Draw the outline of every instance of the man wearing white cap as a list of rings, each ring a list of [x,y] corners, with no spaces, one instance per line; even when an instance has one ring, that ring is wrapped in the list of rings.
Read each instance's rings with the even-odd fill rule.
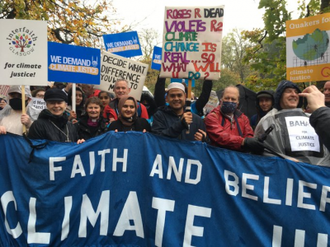
[[[204,123],[202,119],[197,115],[190,112],[185,112],[185,108],[186,98],[185,89],[183,84],[174,82],[168,86],[168,91],[166,96],[166,100],[169,105],[160,107],[154,115],[154,118],[152,128],[152,132],[159,135],[185,140],[194,141],[194,140],[201,141],[206,141],[206,131]]]
[[[1,112],[0,117],[0,135],[8,132],[19,135],[23,135],[23,124],[27,128],[29,128],[33,122],[28,114],[22,114],[22,95],[21,86],[15,86],[10,87],[8,91],[9,99],[9,104],[5,106]],[[25,86],[25,104],[27,107],[28,101],[32,98],[29,86]]]

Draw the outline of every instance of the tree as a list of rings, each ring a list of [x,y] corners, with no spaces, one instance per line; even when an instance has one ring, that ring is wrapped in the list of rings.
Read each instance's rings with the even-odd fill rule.
[[[249,65],[243,63],[243,59],[246,53],[246,49],[250,46],[246,39],[244,40],[241,35],[240,31],[238,29],[234,29],[234,30],[223,38],[222,43],[222,53],[221,60],[222,68],[226,68],[239,75],[240,79],[240,83],[244,83],[247,76],[251,73]]]
[[[253,46],[248,48],[244,61],[247,64],[251,64],[251,67],[258,73],[249,78],[247,84],[256,88],[274,88],[280,80],[286,79],[286,46],[285,33],[286,29],[285,22],[291,20],[291,16],[286,7],[286,0],[260,0],[259,4],[259,8],[265,8],[264,21],[265,27],[262,29],[255,29],[252,31],[245,31],[242,36],[253,44]],[[309,0],[307,4],[305,0],[301,0],[298,10],[300,13],[300,18],[306,17],[330,11],[330,0]]]
[[[101,47],[103,43],[102,34],[116,32],[115,27],[118,22],[108,19],[109,14],[115,11],[110,0],[94,0],[91,6],[91,1],[81,0],[25,0],[3,0],[0,5],[0,19],[14,19],[41,20],[48,21],[48,40],[68,44],[73,44],[92,47]]]

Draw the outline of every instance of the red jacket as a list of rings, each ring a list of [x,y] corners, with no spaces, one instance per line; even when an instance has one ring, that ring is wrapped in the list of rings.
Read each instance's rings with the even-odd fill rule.
[[[234,114],[236,115],[237,123],[234,116],[231,122],[229,117],[223,115],[220,111],[220,105],[215,108],[206,116],[205,121],[206,129],[210,139],[212,145],[230,149],[235,150],[242,150],[241,145],[245,137],[253,137],[254,133],[249,121],[248,117],[239,111],[237,109]],[[237,121],[240,128],[242,136],[241,137],[238,129]]]

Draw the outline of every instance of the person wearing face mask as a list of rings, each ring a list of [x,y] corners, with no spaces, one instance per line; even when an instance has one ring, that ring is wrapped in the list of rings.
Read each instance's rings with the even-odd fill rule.
[[[126,95],[121,97],[118,104],[118,120],[115,121],[110,124],[109,130],[115,130],[116,132],[127,131],[133,131],[150,132],[151,128],[148,122],[145,118],[142,118],[138,117],[137,110],[138,107],[137,102],[134,97]]]
[[[78,131],[79,139],[82,139],[87,140],[105,133],[109,130],[105,118],[103,118],[102,114],[104,107],[101,100],[99,98],[95,97],[90,97],[92,98],[87,99],[85,106],[85,114],[81,116],[81,117],[76,125]]]
[[[1,112],[0,117],[0,134],[5,134],[8,132],[19,135],[23,135],[23,125],[28,129],[33,122],[30,117],[27,113],[22,114],[22,90],[21,86],[11,86],[8,91],[9,99],[8,103]],[[29,101],[32,97],[31,95],[29,86],[25,86],[25,105],[27,106]]]
[[[239,102],[239,91],[237,87],[233,86],[229,86],[224,89],[220,102],[220,105],[212,110],[206,117],[205,120],[206,129],[210,139],[212,145],[238,151],[247,151],[255,153],[262,153],[263,149],[262,144],[258,142],[258,140],[253,138],[253,131],[250,125],[248,117],[241,112],[237,109]]]

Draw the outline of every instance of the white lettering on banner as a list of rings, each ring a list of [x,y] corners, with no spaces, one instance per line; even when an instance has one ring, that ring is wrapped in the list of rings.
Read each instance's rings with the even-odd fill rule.
[[[119,157],[118,153],[118,149],[114,148],[112,158],[112,165],[105,162],[110,160],[106,158],[106,154],[110,154],[111,150],[107,149],[97,151],[98,155],[97,160],[100,167],[100,172],[105,172],[107,163],[111,167],[113,172],[116,172],[118,163],[122,163],[122,167],[121,172],[127,172],[127,167],[128,149],[123,149],[123,157]],[[74,178],[79,173],[81,177],[85,177],[86,175],[85,169],[88,168],[84,166],[80,154],[76,154],[73,159],[71,174],[70,178]],[[55,166],[55,162],[61,162],[66,161],[66,157],[49,157],[49,177],[50,181],[55,181],[55,172],[59,172],[62,171],[62,166]],[[89,175],[94,175],[95,167],[96,160],[94,151],[89,152]]]
[[[110,204],[110,192],[111,191],[107,190],[106,191],[102,191],[102,192],[96,212],[94,212],[92,204],[89,198],[86,194],[83,195],[83,199],[81,207],[80,220],[79,231],[78,236],[81,237],[87,237],[87,220],[90,220],[89,221],[94,228],[99,216],[100,215],[101,215],[100,226],[100,235],[105,236],[106,236],[108,231]]]
[[[185,178],[184,183],[193,184],[197,184],[201,181],[202,165],[200,161],[198,160],[187,159],[186,166]],[[180,158],[179,164],[178,168],[175,162],[175,160],[173,156],[169,156],[167,175],[166,179],[171,181],[172,173],[173,172],[175,176],[175,179],[179,182],[181,182],[183,171],[184,158]],[[163,174],[163,166],[162,157],[159,153],[155,158],[152,169],[150,173],[150,177],[154,177],[157,174],[160,179],[163,179],[164,175]],[[196,166],[196,176],[195,178],[191,178],[191,174],[192,166]]]
[[[7,218],[7,208],[9,203],[12,202],[14,203],[15,211],[17,211],[17,205],[16,200],[14,196],[12,191],[6,191],[1,197],[1,201],[2,209],[4,213],[5,222],[5,226],[8,233],[13,236],[14,239],[18,238],[22,233],[22,229],[19,222],[17,224],[15,228],[13,229],[10,228]]]
[[[305,188],[307,188],[315,190],[314,195],[317,195],[317,189],[318,185],[314,183],[309,183],[302,180],[297,180],[298,188],[296,202],[296,207],[306,209],[313,210],[317,209],[316,205],[308,203],[305,201],[315,202],[317,199],[319,203],[319,210],[323,212],[326,210],[326,205],[330,203],[330,197],[328,197],[330,190],[330,186],[322,185],[322,190],[319,197],[315,196],[312,199],[311,193],[305,192]],[[241,196],[248,199],[257,201],[259,197],[257,194],[253,195],[247,193],[247,190],[254,191],[254,187],[257,186],[263,187],[263,191],[262,195],[263,199],[263,203],[271,204],[276,205],[283,205],[282,200],[278,198],[269,198],[270,184],[270,177],[266,176],[263,179],[263,185],[259,178],[259,175],[252,174],[242,173],[242,192]],[[238,175],[230,171],[224,169],[225,190],[228,195],[234,196],[238,196],[240,192],[240,180]],[[273,194],[284,197],[285,195],[285,206],[292,206],[292,201],[294,193],[293,188],[293,184],[294,180],[290,178],[287,178],[286,189],[285,191],[278,191],[279,186],[273,185],[272,190]],[[256,181],[255,186],[247,183],[247,179],[252,179]]]
[[[286,242],[284,246],[288,246],[303,247],[305,246],[305,239],[306,231],[301,229],[295,229],[295,232],[294,243],[290,244]],[[282,245],[282,239],[283,227],[281,226],[275,225],[274,224],[273,229],[272,247],[281,247]],[[328,234],[321,233],[317,233],[317,243],[313,246],[322,247],[327,247],[328,245]],[[287,228],[286,230],[286,234],[288,232]]]
[[[29,206],[29,212],[30,212],[28,221],[28,225],[27,230],[28,230],[27,239],[27,243],[30,244],[36,243],[43,244],[47,244],[51,241],[50,240],[51,233],[41,232],[36,232],[36,223],[37,219],[36,206],[36,198],[31,197],[30,199]]]
[[[320,152],[319,138],[314,129],[310,124],[309,122],[309,118],[308,117],[300,116],[296,116],[294,117],[285,117],[286,124],[288,131],[291,149],[293,151],[309,151]]]
[[[192,205],[188,205],[188,206],[185,229],[183,247],[192,247],[192,237],[194,236],[203,237],[204,231],[204,227],[196,226],[193,225],[195,216],[197,216],[211,218],[211,214],[212,210],[211,208],[201,207]]]
[[[110,190],[103,190],[101,195],[95,211],[91,201],[87,194],[82,195],[82,200],[80,208],[80,221],[78,233],[71,233],[82,238],[88,238],[87,225],[87,220],[94,228],[100,217],[99,224],[100,229],[99,232],[100,236],[104,236],[109,235],[110,209]],[[137,193],[134,191],[130,191],[123,207],[112,236],[120,237],[125,235],[125,231],[135,231],[136,236],[144,238],[144,231],[141,211]],[[204,227],[194,225],[194,219],[198,216],[200,217],[211,218],[212,209],[210,208],[193,205],[188,205],[184,233],[183,246],[191,246],[193,236],[199,237],[203,237]],[[16,214],[8,215],[8,212],[21,211],[23,210],[17,206],[16,201],[12,191],[7,191],[1,197],[1,203],[5,219],[5,224],[7,232],[15,238],[19,238],[23,233],[20,222],[16,217]],[[50,244],[51,235],[58,235],[58,232],[37,232],[36,228],[38,220],[37,215],[38,204],[36,198],[30,196],[29,209],[29,213],[27,227],[27,239],[29,244]],[[156,246],[162,246],[162,242],[166,221],[166,212],[174,212],[175,201],[163,198],[152,197],[152,208],[157,209],[157,214],[155,234],[155,242]],[[63,198],[64,215],[63,216],[61,236],[61,241],[67,239],[70,233],[70,217],[73,203],[73,196],[68,196]],[[16,219],[17,223],[15,228],[10,228],[7,218],[11,218],[11,225]],[[182,223],[181,218],[178,223]],[[133,220],[133,225],[130,224]],[[116,201],[114,197],[113,201]]]
[[[165,224],[166,212],[168,211],[172,212],[174,211],[175,201],[161,198],[158,198],[154,197],[152,201],[152,208],[154,208],[158,210],[157,217],[156,225],[155,238],[155,245],[158,246],[162,246],[163,236]]]

